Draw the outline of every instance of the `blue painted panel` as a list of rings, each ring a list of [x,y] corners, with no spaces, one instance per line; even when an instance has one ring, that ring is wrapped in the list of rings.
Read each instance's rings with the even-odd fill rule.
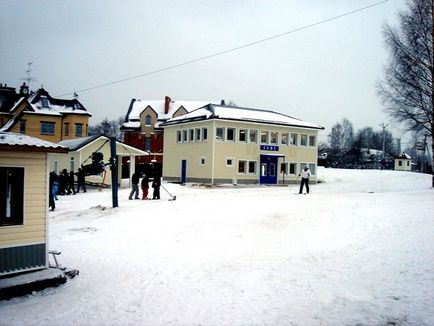
[[[15,271],[19,272],[40,267],[42,268],[46,266],[46,244],[34,244],[36,245],[17,246],[19,247],[0,248],[0,274],[11,273]]]

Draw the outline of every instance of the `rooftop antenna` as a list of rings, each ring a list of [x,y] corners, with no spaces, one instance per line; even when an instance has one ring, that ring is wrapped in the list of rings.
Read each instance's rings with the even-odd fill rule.
[[[27,70],[26,71],[26,76],[28,77],[24,78],[21,78],[21,80],[27,81],[27,85],[30,89],[30,82],[35,81],[36,81],[36,79],[32,77],[31,76],[31,70],[32,72],[31,65],[34,63],[32,62],[28,62],[27,66],[28,66]]]

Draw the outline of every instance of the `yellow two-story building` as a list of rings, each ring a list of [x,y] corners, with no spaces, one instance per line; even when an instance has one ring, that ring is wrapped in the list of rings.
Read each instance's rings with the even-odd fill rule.
[[[54,143],[69,139],[84,137],[88,135],[88,130],[89,118],[91,115],[77,99],[60,99],[51,97],[47,91],[42,88],[30,95],[27,85],[23,84],[20,88],[19,93],[15,93],[15,88],[0,85],[0,131],[19,133],[27,135]]]
[[[226,183],[235,184],[287,184],[295,182],[299,173],[307,165],[312,173],[312,181],[316,182],[317,152],[317,140],[318,130],[325,129],[317,124],[300,120],[274,111],[208,104],[208,105],[181,116],[172,118],[160,125],[164,130],[164,150],[163,177],[166,181],[220,184]]]

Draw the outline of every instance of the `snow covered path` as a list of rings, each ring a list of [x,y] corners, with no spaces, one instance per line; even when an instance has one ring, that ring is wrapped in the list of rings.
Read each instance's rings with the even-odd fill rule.
[[[388,325],[434,325],[434,196],[429,175],[388,171],[365,171],[320,169],[322,183],[312,186],[312,195],[294,195],[298,187],[231,187],[211,188],[165,184],[170,192],[177,195],[177,201],[127,201],[128,189],[120,190],[119,209],[111,209],[111,194],[109,190],[89,192],[75,196],[60,197],[57,210],[50,215],[50,248],[62,251],[61,264],[80,270],[80,275],[63,286],[20,298],[0,302],[0,325]],[[167,196],[162,188],[162,197]]]

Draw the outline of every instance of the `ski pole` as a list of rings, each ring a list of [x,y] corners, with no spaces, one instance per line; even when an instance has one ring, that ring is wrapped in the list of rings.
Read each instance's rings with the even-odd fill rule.
[[[176,196],[174,196],[161,184],[160,186],[171,196],[172,200],[176,200]]]

